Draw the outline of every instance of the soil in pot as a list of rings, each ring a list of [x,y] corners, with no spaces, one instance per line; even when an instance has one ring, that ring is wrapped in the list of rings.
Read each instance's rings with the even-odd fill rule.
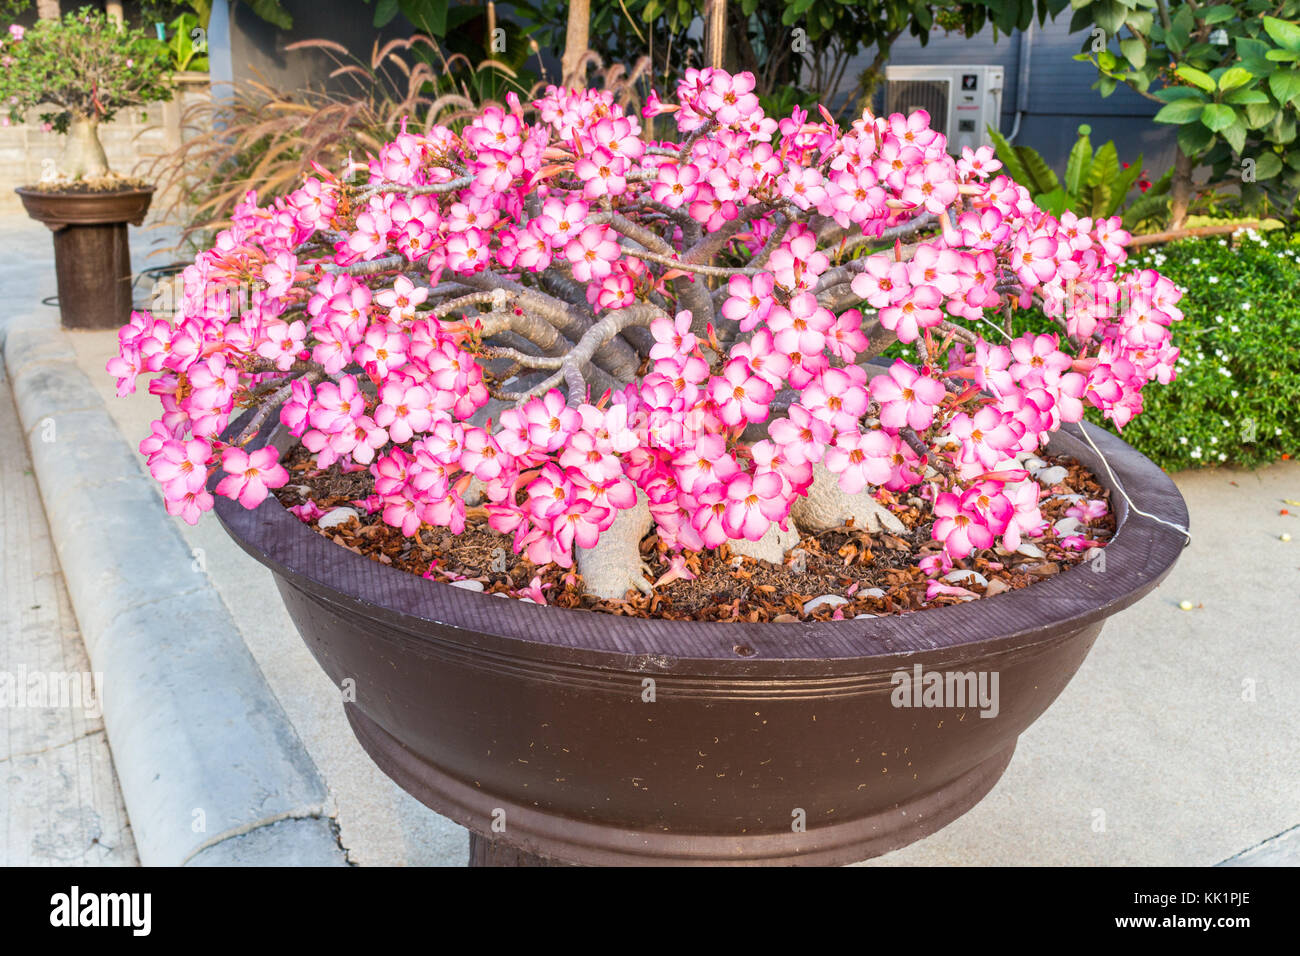
[[[295,446],[284,461],[291,475],[290,483],[276,492],[280,501],[316,531],[349,550],[404,571],[476,591],[553,605],[620,615],[675,620],[761,622],[823,621],[905,613],[928,607],[962,603],[1024,588],[1095,556],[1116,530],[1107,490],[1075,459],[1060,456],[1046,459],[1047,466],[1065,471],[1063,478],[1043,490],[1042,513],[1048,524],[1043,536],[1026,540],[1020,551],[987,550],[958,561],[953,571],[934,580],[917,565],[926,555],[939,553],[940,545],[932,539],[929,504],[913,496],[888,499],[906,530],[905,534],[869,533],[849,526],[803,537],[780,565],[732,554],[727,546],[688,555],[674,563],[653,532],[642,539],[641,552],[651,593],[630,590],[622,600],[602,600],[584,592],[580,575],[557,566],[537,566],[512,550],[513,537],[490,528],[483,508],[470,508],[463,533],[426,525],[412,538],[384,523],[372,500],[373,479],[367,469],[345,470],[338,464],[319,470],[303,447]],[[1055,527],[1057,523],[1080,514],[1081,501],[1106,502],[1105,513]],[[1084,538],[1091,546],[1072,547],[1062,543],[1065,538]]]

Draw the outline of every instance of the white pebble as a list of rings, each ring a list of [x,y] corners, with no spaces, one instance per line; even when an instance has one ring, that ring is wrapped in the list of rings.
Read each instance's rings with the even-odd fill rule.
[[[1039,483],[1045,487],[1048,487],[1059,483],[1067,477],[1068,473],[1067,469],[1062,466],[1054,466],[1048,468],[1040,469],[1034,476]]]
[[[343,505],[332,509],[321,516],[318,522],[318,527],[322,529],[329,529],[344,524],[350,519],[359,517],[359,512],[355,509]]]
[[[1055,523],[1054,528],[1058,538],[1063,538],[1074,534],[1078,529],[1080,525],[1079,519],[1072,516],[1067,516],[1062,518]]]
[[[853,619],[864,619],[875,618],[878,616],[873,614],[867,613],[861,613],[863,614],[856,615]]]
[[[1036,475],[1037,472],[1047,467],[1047,463],[1042,459],[1032,455],[1024,460],[1024,468],[1029,471],[1031,475]]]
[[[1194,606],[1192,602],[1188,600],[1182,600],[1179,604],[1179,608],[1184,611],[1189,611],[1193,610]]]
[[[809,614],[819,607],[826,605],[830,605],[834,606],[848,603],[848,599],[842,596],[833,594],[827,594],[812,599],[805,603],[802,609],[804,614]]]
[[[1031,557],[1045,557],[1045,553],[1037,546],[1029,542],[1024,542],[1017,548],[1017,553]]]
[[[1279,535],[1279,540],[1283,542],[1289,542],[1291,539],[1291,534],[1284,532]]]
[[[886,593],[883,589],[873,587],[856,592],[856,596],[860,597],[883,598]]]
[[[988,587],[988,581],[985,576],[975,571],[956,569],[947,573],[944,577],[946,581],[966,587],[968,587],[973,583],[984,587]]]
[[[485,588],[483,582],[475,580],[459,580],[451,582],[451,586],[470,591],[483,592]]]

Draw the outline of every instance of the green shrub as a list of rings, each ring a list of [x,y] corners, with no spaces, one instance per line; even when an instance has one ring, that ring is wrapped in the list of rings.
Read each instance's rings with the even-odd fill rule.
[[[1300,451],[1300,296],[1300,237],[1249,231],[1230,239],[1223,237],[1196,238],[1136,251],[1127,264],[1133,268],[1156,268],[1186,291],[1181,304],[1186,318],[1172,327],[1173,343],[1181,350],[1176,381],[1168,386],[1153,384],[1144,389],[1145,410],[1122,431],[1122,437],[1169,471],[1224,463],[1254,467]]]
[[[1300,240],[1278,231],[1259,233],[1248,231],[1233,237],[1202,237],[1134,250],[1124,269],[1154,268],[1186,290],[1180,304],[1186,317],[1172,327],[1172,343],[1181,350],[1176,381],[1166,386],[1154,381],[1143,389],[1144,411],[1120,431],[1093,409],[1087,419],[1116,433],[1167,471],[1222,465],[1259,466],[1300,452]],[[1059,328],[1035,310],[1017,314],[1012,331],[1059,332]],[[913,349],[894,343],[884,356],[914,359]]]

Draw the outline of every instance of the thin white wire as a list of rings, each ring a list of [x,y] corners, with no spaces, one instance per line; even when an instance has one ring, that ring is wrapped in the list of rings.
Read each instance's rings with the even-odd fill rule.
[[[1187,528],[1141,510],[1135,504],[1125,490],[1122,484],[1115,475],[1107,459],[1093,441],[1087,430],[1086,423],[1080,422],[1080,431],[1084,438],[1097,454],[1111,478],[1115,487],[1125,499],[1133,512],[1179,531],[1190,541],[1191,537],[1190,532]]]

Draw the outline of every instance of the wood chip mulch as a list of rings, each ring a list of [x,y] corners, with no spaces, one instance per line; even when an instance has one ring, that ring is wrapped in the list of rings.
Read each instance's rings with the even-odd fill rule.
[[[1043,537],[1025,540],[1042,551],[1042,557],[983,550],[955,563],[956,569],[977,572],[989,582],[939,580],[946,585],[964,588],[969,594],[925,596],[931,580],[916,565],[921,558],[941,549],[930,537],[929,505],[918,498],[882,496],[908,530],[905,534],[869,533],[848,526],[803,538],[781,566],[731,554],[726,546],[685,557],[694,580],[677,579],[653,588],[648,596],[632,589],[623,600],[605,601],[585,594],[577,570],[535,565],[512,551],[512,537],[489,528],[484,508],[469,508],[464,533],[456,535],[446,528],[424,525],[413,538],[383,523],[378,511],[366,514],[365,500],[373,491],[373,480],[367,470],[317,469],[305,449],[297,445],[283,463],[291,474],[290,483],[274,493],[287,508],[314,502],[322,514],[343,505],[361,513],[334,528],[319,529],[317,517],[305,523],[344,548],[404,571],[442,582],[477,581],[486,593],[537,599],[539,593],[549,605],[621,615],[679,620],[770,622],[846,619],[862,615],[884,616],[987,597],[1028,586],[1092,557],[1094,553],[1062,547],[1051,524],[1064,517],[1072,502],[1064,494],[1108,501],[1107,515],[1081,525],[1076,533],[1098,542],[1108,541],[1116,527],[1107,492],[1077,460],[1052,456],[1043,460],[1067,468],[1066,480],[1044,491],[1040,508],[1049,525]],[[653,531],[641,543],[641,554],[655,581],[669,572],[671,555],[663,553]],[[807,614],[804,605],[826,594],[847,598],[846,603],[823,602]]]

